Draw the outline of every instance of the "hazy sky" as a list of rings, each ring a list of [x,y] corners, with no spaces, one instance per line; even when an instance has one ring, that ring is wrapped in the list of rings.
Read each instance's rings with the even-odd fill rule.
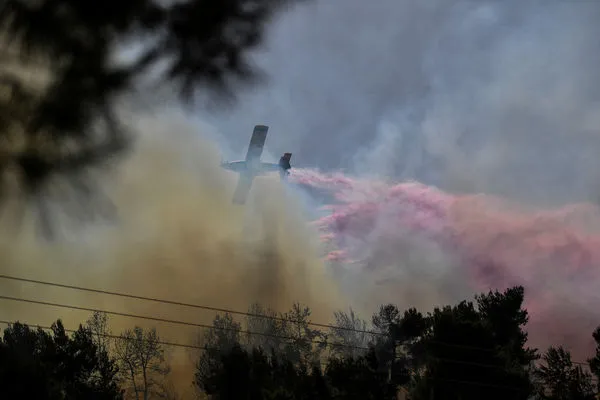
[[[599,162],[600,92],[600,25],[600,2],[579,0],[516,1],[452,0],[353,0],[335,1],[313,0],[279,17],[271,27],[265,47],[255,58],[269,76],[266,85],[240,92],[238,105],[229,111],[199,113],[199,117],[215,126],[224,138],[223,150],[227,158],[243,156],[253,124],[264,123],[272,126],[265,156],[274,158],[284,151],[293,151],[293,165],[380,175],[396,178],[413,178],[454,190],[492,192],[529,201],[550,203],[598,199],[600,192]]]
[[[116,230],[106,229],[85,246],[42,246],[27,236],[16,244],[13,230],[0,237],[0,245],[10,261],[0,271],[84,286],[102,287],[220,307],[242,309],[254,299],[281,306],[292,299],[310,302],[322,313],[314,319],[323,322],[333,309],[365,298],[364,315],[384,301],[423,308],[464,299],[470,273],[442,251],[416,241],[411,232],[399,242],[382,234],[403,232],[384,212],[379,225],[364,234],[374,257],[392,255],[376,269],[351,266],[334,279],[323,279],[324,268],[312,230],[301,229],[304,219],[274,180],[255,184],[258,223],[230,203],[235,176],[220,170],[215,148],[200,139],[195,145],[188,135],[218,131],[218,143],[226,158],[244,157],[253,125],[261,123],[271,127],[264,157],[275,161],[283,151],[293,151],[292,165],[387,177],[394,181],[414,179],[452,191],[485,192],[542,205],[600,199],[600,0],[308,0],[272,23],[264,48],[254,56],[267,74],[267,84],[240,92],[236,108],[193,112],[196,124],[190,128],[173,101],[166,111],[126,120],[145,134],[138,151],[116,175],[115,203],[122,218]],[[596,275],[575,274],[569,269],[521,271],[521,263],[513,263],[508,272],[543,295],[539,301],[555,326],[556,303],[566,305],[560,313],[574,319],[598,309],[593,290]],[[28,319],[17,306],[4,319],[20,318],[31,323],[48,323],[58,314],[31,307]],[[473,219],[481,224],[470,230],[479,240],[477,228],[491,223],[466,205],[456,220],[465,227]],[[584,293],[572,301],[569,297],[582,279],[587,283]],[[249,245],[242,227],[260,232]],[[133,312],[143,312],[136,305],[117,305]],[[18,295],[25,293],[21,285],[10,285]],[[263,254],[274,255],[272,263],[264,262]],[[566,318],[562,326],[580,327]]]

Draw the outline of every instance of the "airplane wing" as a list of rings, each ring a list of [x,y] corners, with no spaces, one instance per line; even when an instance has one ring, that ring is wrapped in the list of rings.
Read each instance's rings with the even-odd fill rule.
[[[245,173],[241,173],[238,180],[233,197],[233,203],[239,205],[244,204],[246,200],[248,194],[252,185],[253,180],[254,176],[251,174]]]
[[[268,126],[262,125],[255,125],[248,149],[246,157],[246,162],[254,162],[260,158],[262,154],[268,131]]]

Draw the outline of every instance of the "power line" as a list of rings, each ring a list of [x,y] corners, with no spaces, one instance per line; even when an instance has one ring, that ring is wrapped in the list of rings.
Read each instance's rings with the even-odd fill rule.
[[[437,357],[432,357],[432,359],[446,363],[467,365],[504,370],[504,367],[497,365],[473,362]],[[157,341],[158,344],[175,347],[194,349],[203,351],[216,350],[221,349],[202,346],[164,341]],[[488,384],[469,381],[442,379],[433,378],[434,381],[442,381],[450,383],[454,383],[481,386],[501,388],[512,388],[509,386]],[[201,326],[215,329],[228,330],[244,333],[262,335],[262,333],[240,331],[232,328],[214,327],[200,324],[196,324]],[[128,338],[121,336],[111,334],[101,333],[100,336],[117,340],[128,340]],[[26,325],[46,330],[52,330],[51,327],[39,325],[28,324]],[[280,335],[272,335],[264,334],[264,336],[268,336],[285,339],[292,339],[292,338]],[[0,320],[0,323],[9,326],[13,323],[5,320]],[[341,346],[359,349],[368,349],[363,347],[346,345]],[[65,331],[71,333],[76,332],[76,330],[65,328]],[[326,367],[329,363],[320,363]],[[326,343],[333,346],[337,345],[333,343]],[[135,316],[139,318],[146,318],[142,316]],[[1,299],[5,296],[0,296]],[[82,309],[73,307],[75,309]],[[28,302],[28,300],[22,299]],[[68,306],[66,308],[72,308]]]
[[[498,351],[497,349],[491,348],[486,348],[475,346],[456,344],[450,343],[446,343],[433,340],[428,340],[427,342],[443,346],[466,349],[481,351],[486,352],[497,353]],[[579,365],[589,366],[589,363],[585,362],[575,361],[570,361],[574,364]]]
[[[289,336],[250,331],[233,328],[214,326],[178,320],[173,320],[136,314],[118,312],[101,310],[92,308],[75,306],[50,302],[0,295],[0,299],[14,301],[57,307],[89,312],[98,312],[125,317],[136,318],[166,323],[197,327],[207,329],[212,329],[267,337],[288,340],[294,340],[295,338]],[[434,356],[433,359],[447,363],[476,366],[487,368],[504,369],[504,367],[493,364],[489,364],[444,358]],[[331,342],[320,340],[311,340],[312,344],[328,345],[334,347],[341,347],[362,350],[369,350],[368,347]],[[189,347],[189,345],[181,345],[185,347]]]
[[[59,283],[12,276],[4,274],[0,274],[0,279],[10,280],[44,285],[94,293],[102,294],[145,301],[149,301],[171,305],[180,306],[230,314],[248,316],[258,318],[297,323],[297,321],[291,319],[270,315],[265,315],[228,309],[151,297],[140,296],[127,293],[109,291]],[[14,298],[5,298],[8,296],[0,296],[0,299],[29,302],[57,307],[77,309],[83,311],[94,312],[94,311],[126,317],[139,318],[161,322],[178,324],[210,329],[238,331],[232,328],[216,327],[204,324],[200,324],[139,315],[116,312],[110,312],[73,306],[42,302],[39,301]],[[389,336],[387,333],[377,332],[313,322],[307,322],[307,325],[331,329],[381,336]],[[433,340],[428,340],[428,343],[435,344],[452,348],[458,348],[495,353],[496,349],[474,346],[441,342]],[[284,339],[294,339],[292,338],[259,332],[241,331],[239,332],[254,335],[259,335]],[[357,346],[329,343],[334,346],[354,348],[359,349],[366,350],[369,348],[362,346]],[[572,361],[572,363],[578,365],[589,366],[588,362]],[[323,344],[322,340],[314,343],[319,344]]]
[[[459,384],[474,386],[485,387],[500,389],[507,389],[518,392],[527,392],[525,389],[514,386],[485,383],[476,382],[472,381],[457,380],[453,379],[435,378],[427,378],[435,382],[443,382]]]
[[[142,319],[165,323],[175,324],[200,328],[236,332],[244,334],[261,336],[289,340],[295,340],[296,338],[290,336],[278,335],[261,332],[256,332],[225,327],[218,327],[206,324],[194,323],[185,321],[168,319],[121,312],[101,310],[93,308],[83,307],[57,303],[0,295],[0,299],[55,307],[71,309],[81,311],[92,312],[96,312],[125,317]],[[368,347],[351,345],[339,343],[330,343],[320,340],[311,340],[312,344],[330,345],[334,347],[344,347],[356,349],[368,350]]]
[[[192,345],[173,342],[161,341],[157,341],[157,343],[162,345],[169,346],[187,348],[196,349],[204,351],[208,350],[209,348],[202,346]],[[120,340],[126,340],[126,338],[117,335],[109,334],[98,334],[103,337]],[[41,325],[29,324],[25,324],[29,326],[45,330],[52,330],[52,327],[45,326]],[[0,324],[9,326],[14,324],[14,322],[10,322],[5,320],[0,320]],[[78,331],[76,330],[64,328],[65,332],[74,333]]]
[[[228,309],[169,300],[135,295],[126,293],[108,291],[58,283],[31,279],[0,274],[0,279],[4,279],[37,284],[95,293],[115,296],[145,301],[149,301],[212,311],[268,319],[295,323],[296,321],[276,316],[271,316],[239,311]],[[371,334],[381,336],[388,336],[386,333],[376,332],[345,327],[340,327],[328,324],[307,322],[308,325],[354,332]],[[111,312],[106,313],[125,317],[144,318],[154,320],[159,322],[190,324],[197,327],[208,328],[214,328],[213,326],[175,321],[152,317],[142,317],[131,314]],[[493,349],[481,348],[432,341],[430,342],[450,347],[467,348],[476,350],[489,351],[493,352]],[[31,301],[39,304],[70,308],[72,307],[50,303]],[[80,307],[75,309],[92,312],[97,311],[101,312],[103,311],[89,309]],[[11,298],[7,300],[20,301],[15,298]],[[358,347],[361,349],[368,349],[364,347]],[[6,296],[0,296],[1,299]]]
[[[58,283],[31,279],[0,274],[0,279],[4,279],[44,285],[94,293],[121,297],[145,301],[149,301],[166,304],[180,306],[230,314],[237,315],[276,320],[282,322],[298,322],[287,318],[279,317],[239,311],[228,309],[182,302],[151,297],[140,296],[127,293],[109,291],[105,290],[88,288],[79,286]],[[340,330],[373,335],[388,336],[384,333],[345,327],[341,327],[329,324],[308,322],[308,325],[317,327],[326,328],[334,330]]]
[[[184,344],[172,342],[158,341],[157,343],[164,345],[178,347],[190,348],[197,349],[205,351],[210,349],[209,347],[203,346]],[[488,364],[474,363],[457,360],[446,359],[440,358],[434,358],[438,360],[445,362],[465,364],[488,367],[498,367],[500,366]],[[101,333],[100,336],[113,339],[122,340],[126,340],[126,337],[111,334]],[[47,326],[27,324],[27,325],[38,328],[48,330],[52,330],[52,328]],[[4,320],[0,320],[0,324],[10,325],[14,323]],[[65,331],[71,333],[76,332],[76,330],[70,329],[65,329]]]

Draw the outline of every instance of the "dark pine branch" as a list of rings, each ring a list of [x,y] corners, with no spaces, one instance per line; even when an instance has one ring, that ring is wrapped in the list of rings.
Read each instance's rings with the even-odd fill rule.
[[[26,146],[14,151],[1,149],[0,175],[4,175],[8,168],[18,166],[24,192],[37,196],[55,176],[75,176],[123,151],[130,140],[128,133],[118,123],[114,107],[116,99],[132,90],[134,81],[158,61],[169,60],[171,64],[161,79],[178,87],[184,102],[191,103],[198,89],[204,88],[217,97],[234,98],[235,84],[256,82],[263,76],[249,60],[249,53],[264,40],[265,26],[276,12],[298,0],[195,0],[166,2],[149,0],[109,0],[101,1],[61,0],[0,0],[0,44],[15,49],[22,63],[26,65],[34,58],[46,59],[51,77],[46,87],[34,90],[28,88],[24,78],[0,68],[1,84],[11,87],[11,95],[0,100],[0,141],[16,134],[21,135]],[[127,66],[117,66],[111,61],[118,44],[144,36],[156,39],[138,60]],[[98,125],[103,127],[102,140],[98,142]],[[0,197],[7,192],[0,189]]]

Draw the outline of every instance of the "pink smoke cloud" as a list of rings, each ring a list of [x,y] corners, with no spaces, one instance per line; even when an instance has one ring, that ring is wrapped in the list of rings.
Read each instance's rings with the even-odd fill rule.
[[[572,348],[575,354],[587,355],[591,345],[591,333],[600,321],[600,210],[593,205],[579,204],[552,210],[536,210],[501,199],[483,195],[453,195],[417,182],[396,183],[354,178],[341,174],[323,174],[313,170],[297,169],[291,173],[292,182],[328,193],[335,203],[328,206],[329,213],[315,222],[334,249],[327,257],[333,261],[356,260],[371,268],[392,263],[402,257],[406,238],[434,243],[450,256],[460,259],[462,270],[453,272],[467,280],[474,292],[505,288],[514,285],[523,285],[526,289],[526,306],[530,313],[529,333],[532,345],[544,347],[550,344],[562,344]],[[430,284],[443,286],[445,282],[432,282]]]

